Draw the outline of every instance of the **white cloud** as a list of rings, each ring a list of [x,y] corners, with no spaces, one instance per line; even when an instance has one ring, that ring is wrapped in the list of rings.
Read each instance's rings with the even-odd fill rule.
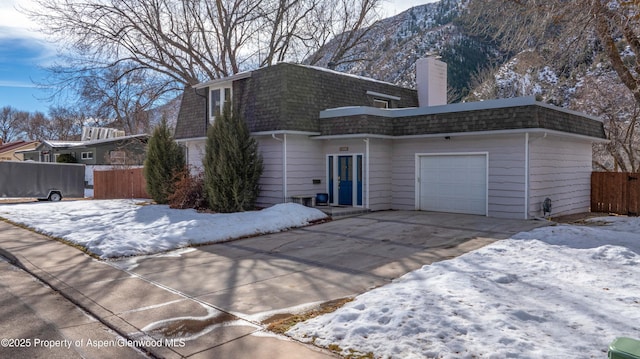
[[[24,88],[36,88],[39,87],[35,84],[30,82],[18,81],[4,80],[0,80],[0,87]]]
[[[37,26],[28,18],[28,16],[18,10],[20,8],[28,9],[34,6],[32,0],[3,0],[0,4],[0,24],[3,24],[0,28],[0,38],[42,38],[45,36],[36,30]]]

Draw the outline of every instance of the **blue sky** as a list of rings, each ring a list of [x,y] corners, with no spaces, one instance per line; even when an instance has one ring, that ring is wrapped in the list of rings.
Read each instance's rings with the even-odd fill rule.
[[[34,30],[35,26],[29,21],[27,17],[16,10],[16,6],[30,7],[31,0],[0,0],[0,107],[11,106],[19,110],[48,112],[49,103],[40,99],[47,97],[48,92],[38,88],[35,83],[43,80],[47,73],[41,68],[52,62],[56,54],[54,44],[49,43],[45,40],[43,35]]]
[[[49,92],[37,87],[36,83],[43,80],[48,74],[42,67],[55,61],[56,52],[54,44],[47,42],[42,34],[38,32],[35,25],[24,15],[17,11],[15,7],[32,7],[32,0],[0,0],[0,107],[11,106],[17,109],[32,112],[36,111],[47,112],[51,104],[45,100]],[[432,2],[436,0],[387,0],[384,5],[384,12],[390,16],[401,12],[410,7],[428,2]]]

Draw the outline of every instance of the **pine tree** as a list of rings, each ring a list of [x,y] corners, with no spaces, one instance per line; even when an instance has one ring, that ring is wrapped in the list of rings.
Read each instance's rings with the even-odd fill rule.
[[[230,108],[225,108],[222,114],[208,130],[205,155],[203,161],[205,177],[204,184],[206,195],[211,209],[218,212],[226,213],[244,211],[253,209],[260,190],[258,182],[263,171],[262,159],[258,151],[257,143],[250,133],[244,121],[239,116],[231,114]]]
[[[149,140],[147,147],[147,155],[144,164],[144,173],[147,184],[147,191],[157,204],[164,204],[168,203],[168,196],[174,191],[175,176],[185,168],[185,160],[183,151],[177,143],[173,139],[164,117],[162,121],[155,129]]]

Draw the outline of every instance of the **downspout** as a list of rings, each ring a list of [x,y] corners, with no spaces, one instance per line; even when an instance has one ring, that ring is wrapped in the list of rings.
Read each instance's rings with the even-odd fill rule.
[[[283,139],[277,138],[275,134],[272,134],[272,138],[282,143],[282,163],[283,171],[282,175],[283,187],[283,203],[287,202],[288,195],[287,190],[287,140],[286,142],[287,137],[286,134],[283,134]]]
[[[529,133],[525,131],[525,184],[524,213],[524,220],[528,219],[529,192]]]
[[[365,137],[364,141],[366,145],[365,148],[365,182],[366,180],[365,187],[366,194],[365,199],[365,208],[368,209],[370,208],[369,203],[369,165],[370,143],[370,139]]]

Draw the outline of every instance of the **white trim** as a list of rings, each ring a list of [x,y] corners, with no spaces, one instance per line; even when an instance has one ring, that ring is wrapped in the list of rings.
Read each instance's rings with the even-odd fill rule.
[[[219,117],[223,115],[225,104],[227,103],[226,99],[227,91],[229,95],[228,103],[231,104],[233,103],[233,90],[231,82],[222,82],[217,86],[212,86],[208,87],[208,96],[207,101],[208,109],[208,121],[209,125],[213,125],[215,121],[216,117],[214,110],[214,105],[217,101],[219,104],[216,108],[219,113]],[[214,99],[212,94],[214,91],[218,91],[218,99]]]
[[[214,79],[209,81],[197,84],[191,87],[195,89],[200,89],[208,87],[217,86],[229,82],[229,83],[234,81],[251,77],[253,71],[246,71],[248,72],[243,72],[230,76],[218,79]]]
[[[525,179],[524,190],[524,220],[528,219],[528,215],[529,193],[529,134],[527,131],[525,134],[525,176],[524,181]]]
[[[420,211],[420,178],[419,176],[421,168],[420,158],[430,156],[465,156],[474,155],[479,156],[481,155],[485,157],[485,216],[489,217],[489,209],[488,205],[489,201],[489,152],[482,151],[480,152],[454,152],[432,153],[415,153],[415,201],[415,209]]]
[[[394,100],[398,101],[401,100],[401,97],[385,94],[373,91],[366,91],[366,95],[374,96],[375,97],[379,97],[385,99]]]
[[[321,134],[320,132],[297,131],[284,130],[279,130],[275,131],[267,131],[251,132],[250,135],[253,136],[268,136],[285,134],[294,135],[298,135],[317,136]]]
[[[366,209],[370,209],[370,195],[369,197],[370,191],[369,183],[370,177],[369,164],[370,164],[369,160],[370,154],[370,139],[365,137],[364,141],[366,145],[365,146],[365,164],[364,162],[365,168],[365,191],[366,195],[364,203],[364,205]]]
[[[536,105],[557,111],[580,116],[601,122],[604,120],[593,116],[559,107],[536,101],[532,95],[527,97],[521,97],[502,99],[482,101],[441,105],[436,106],[403,108],[383,109],[366,106],[351,106],[327,109],[320,112],[319,119],[338,117],[361,115],[368,115],[391,118],[449,113],[516,107]]]
[[[386,139],[394,139],[398,138],[397,136],[381,135],[377,134],[361,133],[356,134],[352,134],[330,135],[320,135],[311,137],[312,140],[322,140],[343,139],[373,138]]]
[[[374,107],[379,108],[388,108],[390,107],[389,100],[383,99],[373,98]],[[376,106],[376,104],[380,104],[384,106]]]
[[[521,129],[495,130],[489,131],[459,132],[454,132],[431,134],[410,135],[398,136],[371,134],[364,133],[362,134],[325,135],[312,137],[312,139],[316,139],[320,140],[325,139],[365,138],[398,139],[442,138],[447,137],[478,136],[486,135],[487,136],[508,134],[537,133],[545,133],[588,140],[597,143],[605,143],[610,142],[609,140],[583,135],[555,130],[540,128],[523,128]]]
[[[176,142],[180,143],[185,142],[183,143],[187,143],[195,141],[202,141],[207,139],[207,137],[191,137],[193,138],[189,138],[175,139]]]
[[[283,134],[283,142],[282,140],[283,146],[283,202],[285,203],[287,202],[288,194],[287,168],[287,133]]]
[[[330,156],[333,156],[332,167],[333,165],[333,176],[334,182],[333,187],[333,191],[334,202],[330,203],[332,205],[339,205],[339,187],[337,178],[338,178],[339,157],[351,157],[352,163],[352,171],[351,175],[352,181],[352,207],[361,207],[368,208],[368,204],[365,206],[365,197],[368,202],[368,189],[366,198],[365,195],[365,186],[368,186],[368,178],[365,183],[365,175],[368,170],[368,165],[365,170],[366,157],[364,153],[354,152],[343,152],[339,153],[325,153],[326,178],[327,186],[326,186],[328,194],[330,182],[329,177],[329,169],[328,160]],[[362,190],[362,204],[358,205],[357,200],[358,191],[357,180],[358,161],[357,157],[362,155],[362,164],[361,162],[363,176],[362,181],[363,181]]]

